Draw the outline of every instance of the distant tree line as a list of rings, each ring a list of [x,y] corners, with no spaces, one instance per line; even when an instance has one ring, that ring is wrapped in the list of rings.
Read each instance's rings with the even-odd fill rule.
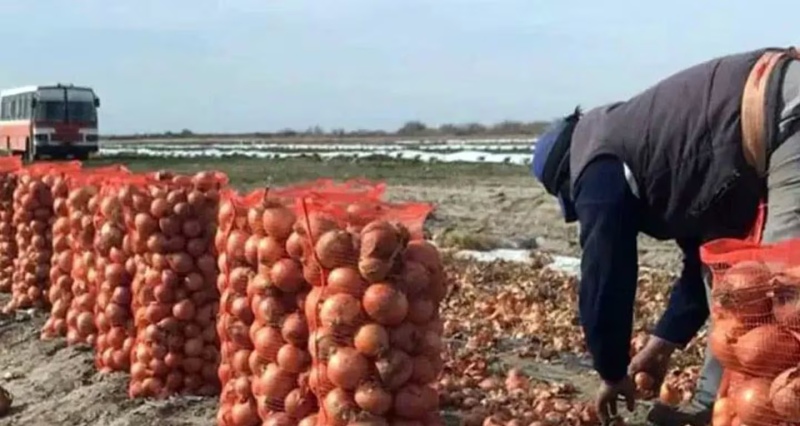
[[[485,125],[477,122],[458,124],[444,124],[437,126],[431,126],[416,120],[407,122],[395,131],[373,130],[366,129],[348,130],[340,128],[326,130],[319,126],[313,126],[304,130],[286,129],[275,132],[262,132],[234,134],[195,133],[187,128],[177,132],[168,131],[163,133],[142,133],[127,135],[109,135],[108,139],[173,138],[171,139],[208,137],[253,137],[267,139],[271,138],[314,137],[330,137],[334,138],[355,137],[426,137],[469,136],[473,137],[486,136],[532,136],[537,135],[543,131],[549,123],[544,121],[523,122],[510,120],[490,125]]]

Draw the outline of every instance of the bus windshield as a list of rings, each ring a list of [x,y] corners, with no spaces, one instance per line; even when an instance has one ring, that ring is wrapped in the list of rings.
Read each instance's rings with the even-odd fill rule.
[[[35,117],[36,120],[57,122],[63,122],[66,118],[66,113],[63,101],[56,101],[48,100],[46,101],[40,101],[37,103]]]
[[[71,101],[67,103],[62,101],[44,100],[37,103],[35,119],[43,121],[62,122],[68,121],[73,122],[96,122],[97,119],[95,106],[93,102],[85,101]]]
[[[67,116],[69,121],[80,122],[89,122],[94,123],[97,119],[95,106],[93,102],[85,101],[70,101],[67,105]]]

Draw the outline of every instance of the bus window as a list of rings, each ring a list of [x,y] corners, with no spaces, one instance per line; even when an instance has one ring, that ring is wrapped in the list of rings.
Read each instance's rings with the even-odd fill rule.
[[[8,104],[8,97],[3,97],[0,101],[0,120],[7,120],[8,118],[9,107]]]
[[[15,96],[16,110],[16,114],[15,118],[18,120],[21,120],[25,118],[25,109],[24,100],[25,96],[24,94],[20,94]]]
[[[10,120],[14,120],[18,119],[18,100],[19,96],[15,95],[10,97],[10,102],[11,106],[10,113]]]
[[[30,103],[32,98],[32,94],[30,93],[20,95],[20,119],[24,119],[26,120],[30,119],[31,107]]]

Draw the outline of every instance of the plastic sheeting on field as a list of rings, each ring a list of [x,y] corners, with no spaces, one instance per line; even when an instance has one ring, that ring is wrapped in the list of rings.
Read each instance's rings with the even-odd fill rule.
[[[531,263],[530,251],[519,249],[497,249],[486,251],[462,250],[455,253],[455,257],[468,258],[483,262],[488,262],[500,260],[510,262],[527,263]],[[552,263],[546,266],[571,275],[580,276],[580,259],[576,257],[554,255]]]
[[[423,141],[403,141],[390,144],[312,144],[282,144],[255,142],[207,143],[155,142],[102,142],[100,149],[100,156],[116,156],[125,155],[170,158],[187,158],[210,157],[214,158],[235,157],[244,157],[274,159],[297,157],[317,157],[321,159],[338,158],[361,159],[379,157],[426,162],[449,162],[500,163],[524,165],[530,163],[532,149],[536,139],[506,141],[502,140],[490,141],[448,141],[441,143],[427,143]]]

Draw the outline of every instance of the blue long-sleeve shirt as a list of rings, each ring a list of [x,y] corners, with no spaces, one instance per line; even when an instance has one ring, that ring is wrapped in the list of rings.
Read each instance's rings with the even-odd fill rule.
[[[625,177],[623,165],[618,159],[611,157],[600,157],[587,166],[576,183],[573,197],[580,226],[580,242],[583,250],[579,296],[579,313],[588,348],[592,356],[595,369],[605,381],[616,382],[627,374],[633,318],[633,308],[638,278],[637,236],[639,232],[638,218],[643,214],[642,205],[631,190]],[[673,287],[667,308],[653,331],[654,335],[681,346],[686,345],[703,325],[709,315],[699,256],[699,241],[682,240],[678,242],[684,254],[683,271]]]

